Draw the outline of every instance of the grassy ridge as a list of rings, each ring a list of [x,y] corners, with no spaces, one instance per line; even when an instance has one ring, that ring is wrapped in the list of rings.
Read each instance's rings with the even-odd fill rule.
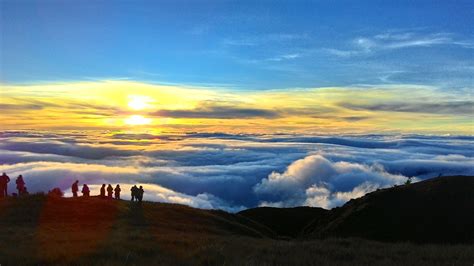
[[[262,207],[255,208],[244,210],[238,213],[239,215],[247,217],[266,226],[277,234],[281,238],[293,238],[298,237],[306,226],[314,220],[318,220],[328,215],[329,211],[321,208],[305,207],[284,208]]]
[[[342,207],[333,209],[326,216],[314,221],[305,228],[305,235],[310,238],[331,237],[357,237],[382,241],[407,241],[423,243],[469,243],[474,244],[474,176],[451,176],[430,179],[412,184],[383,189],[370,193],[360,198],[351,200]]]
[[[93,198],[87,200],[62,198],[54,199],[39,195],[35,195],[19,199],[0,200],[0,264],[5,265],[39,264],[108,265],[164,265],[293,265],[297,264],[356,265],[378,264],[393,265],[405,264],[414,265],[443,265],[455,263],[470,265],[474,262],[473,247],[468,245],[417,245],[406,243],[389,244],[356,239],[335,239],[300,241],[290,241],[276,240],[275,235],[271,230],[244,217],[219,211],[200,210],[180,205],[145,202],[141,205],[124,201],[104,200]]]

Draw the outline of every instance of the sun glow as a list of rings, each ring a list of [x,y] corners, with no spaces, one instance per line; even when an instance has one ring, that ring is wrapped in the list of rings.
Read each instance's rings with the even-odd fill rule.
[[[152,119],[144,117],[140,115],[133,115],[124,120],[125,124],[130,125],[146,125],[151,124],[152,120]]]
[[[91,128],[116,129],[147,129],[158,125],[160,130],[173,131],[245,132],[262,133],[279,131],[292,133],[321,132],[335,133],[376,131],[397,132],[427,132],[435,134],[454,133],[472,135],[472,115],[468,112],[460,113],[458,109],[439,110],[439,114],[429,114],[417,115],[407,111],[422,112],[417,99],[428,99],[432,102],[443,103],[447,95],[434,87],[421,87],[417,85],[398,85],[366,88],[350,87],[333,87],[260,91],[232,91],[218,90],[214,91],[191,87],[158,85],[126,81],[103,81],[99,82],[76,82],[64,84],[13,85],[0,84],[1,100],[9,104],[0,105],[0,114],[1,128],[14,130],[28,128],[48,129],[55,128],[87,129]],[[388,103],[385,108],[377,108],[380,102]],[[399,111],[404,106],[408,106],[406,112]],[[462,96],[458,97],[456,101],[463,102]],[[68,89],[75,90],[72,95]],[[413,100],[404,96],[409,94]],[[429,111],[434,108],[428,104]]]
[[[150,107],[152,102],[155,100],[147,96],[137,95],[131,95],[127,97],[129,98],[128,105],[129,107],[134,110],[141,110],[146,109]]]

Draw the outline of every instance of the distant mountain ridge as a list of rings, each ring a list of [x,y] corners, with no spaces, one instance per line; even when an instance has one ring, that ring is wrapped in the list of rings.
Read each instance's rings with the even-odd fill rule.
[[[265,207],[246,210],[238,214],[262,224],[281,236],[294,237],[305,239],[336,237],[356,237],[382,241],[405,241],[427,243],[474,243],[474,177],[468,176],[451,176],[430,179],[412,184],[377,190],[360,198],[351,200],[341,207],[328,210],[307,207],[289,208],[271,208]]]
[[[390,241],[435,242],[474,242],[474,177],[468,176],[451,176],[434,178],[412,184],[383,189],[370,193],[360,198],[351,200],[341,207],[333,209],[322,219],[312,221],[303,231],[301,235],[307,238],[344,237],[358,237],[375,240]]]

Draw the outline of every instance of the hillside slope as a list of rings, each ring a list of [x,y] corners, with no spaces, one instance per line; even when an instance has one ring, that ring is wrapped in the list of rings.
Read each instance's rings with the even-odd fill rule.
[[[316,220],[306,227],[304,231],[305,237],[313,238],[338,237],[358,237],[376,240],[389,241],[436,242],[449,242],[454,243],[467,242],[474,243],[474,177],[461,176],[435,178],[412,184],[379,190],[368,194],[360,198],[352,200],[341,207],[333,209],[322,219]]]
[[[153,257],[159,257],[163,252],[174,264],[177,258],[186,258],[193,255],[187,253],[186,246],[212,243],[212,239],[224,239],[236,237],[248,237],[257,239],[274,237],[274,233],[265,227],[244,217],[215,210],[203,210],[181,205],[145,202],[141,203],[101,199],[92,197],[88,199],[53,198],[42,195],[35,195],[22,198],[12,198],[0,200],[0,260],[4,263],[8,262],[7,258],[24,259],[28,265],[31,259],[34,264],[57,263],[87,259],[90,254],[100,254],[108,258],[110,254],[104,254],[104,247],[112,248],[113,252],[126,255],[131,252],[141,254],[153,253]]]
[[[259,208],[254,208],[245,210],[238,213],[240,215],[253,220],[269,228],[281,237],[297,237],[308,224],[314,220],[318,220],[327,215],[329,211],[321,208],[303,207],[285,208],[261,207]]]
[[[472,177],[451,177],[426,181],[411,185],[377,191],[363,198],[351,201],[343,207],[328,211],[315,208],[294,208],[288,209],[258,208],[239,214],[232,214],[221,211],[203,210],[175,204],[144,202],[140,204],[124,201],[91,199],[50,198],[43,195],[34,195],[22,198],[0,199],[0,264],[5,265],[222,265],[381,265],[426,265],[467,264],[472,263],[474,256],[472,244],[443,244],[418,245],[411,243],[385,243],[353,238],[330,238],[334,236],[356,236],[384,240],[434,240],[438,242],[447,238],[457,242],[472,239],[472,191]],[[284,234],[296,234],[307,220],[309,224],[305,229],[304,241],[288,238],[284,241],[277,239]],[[429,225],[434,205],[438,208],[436,224],[444,226],[434,228]],[[402,221],[387,226],[394,217]],[[433,232],[437,233],[435,238],[428,238]],[[407,202],[414,202],[409,207],[404,207]],[[422,221],[421,226],[412,221]],[[417,233],[423,225],[425,230]]]

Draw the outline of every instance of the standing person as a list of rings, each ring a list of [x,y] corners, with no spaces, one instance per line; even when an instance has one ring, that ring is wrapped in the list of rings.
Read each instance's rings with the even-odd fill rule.
[[[105,186],[107,185],[103,184],[100,190],[100,196],[101,198],[105,198],[105,193],[106,189]]]
[[[0,178],[0,197],[4,197],[8,196],[8,183],[10,182],[10,178],[5,174],[7,173],[3,173],[2,177],[1,175]]]
[[[76,180],[72,185],[71,189],[72,191],[73,197],[76,198],[77,196],[78,190],[79,192],[78,182],[80,181]]]
[[[135,184],[130,190],[131,190],[131,201],[133,201],[138,200],[137,193],[138,188],[137,187]]]
[[[89,197],[90,195],[90,190],[88,186],[86,185],[88,184],[84,184],[82,190],[83,197]]]
[[[0,198],[3,198],[4,196],[5,187],[4,180],[4,176],[6,175],[4,172],[2,176],[0,176]]]
[[[19,175],[16,180],[16,187],[18,191],[18,195],[20,196],[24,194],[25,184],[25,183],[23,179],[22,175]]]
[[[141,202],[142,202],[144,191],[143,187],[141,185],[140,187],[137,191],[138,201]]]
[[[121,189],[119,184],[118,183],[114,190],[115,194],[115,199],[120,199],[120,195]]]
[[[107,188],[107,197],[111,199],[112,199],[113,195],[113,190],[114,190],[112,186],[111,185],[110,183]]]

